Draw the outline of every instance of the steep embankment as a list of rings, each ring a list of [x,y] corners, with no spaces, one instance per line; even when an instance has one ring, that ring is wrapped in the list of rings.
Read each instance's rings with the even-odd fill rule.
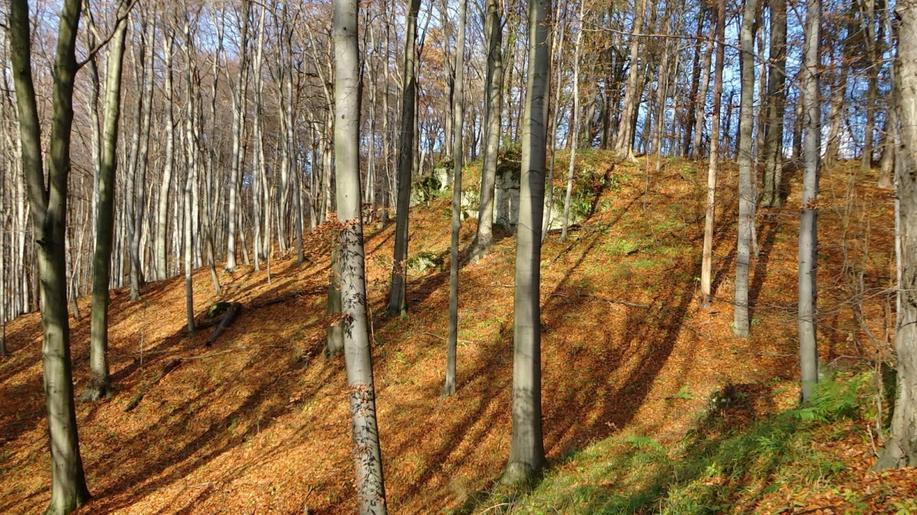
[[[183,335],[183,291],[180,278],[150,285],[139,302],[129,302],[125,291],[113,293],[111,349],[116,395],[106,403],[78,405],[83,460],[94,499],[87,511],[301,512],[305,508],[321,512],[352,512],[350,441],[342,359],[323,359],[325,285],[328,277],[328,235],[320,231],[308,237],[308,262],[300,267],[287,258],[273,262],[272,278],[247,266],[234,274],[221,274],[225,299],[243,303],[241,316],[211,349],[204,346],[208,334]],[[564,243],[549,235],[543,251],[543,389],[545,443],[550,461],[563,471],[570,453],[610,437],[648,435],[665,445],[680,440],[707,407],[709,396],[727,385],[790,385],[796,371],[794,306],[798,195],[794,181],[786,209],[758,215],[759,257],[753,265],[754,335],[748,342],[731,337],[731,278],[734,268],[734,172],[726,167],[715,247],[716,303],[709,311],[696,307],[706,167],[676,160],[647,176],[644,162],[613,167],[609,154],[588,152],[580,163],[595,189],[589,217]],[[501,237],[489,257],[462,268],[457,396],[439,398],[445,358],[448,283],[449,207],[445,198],[412,212],[410,255],[429,252],[443,260],[443,267],[410,277],[408,317],[383,317],[394,230],[367,225],[366,248],[380,427],[390,508],[398,514],[468,506],[486,497],[509,452],[514,238]],[[823,357],[829,361],[848,356],[869,357],[871,344],[849,307],[851,271],[864,271],[863,314],[879,340],[890,325],[886,295],[874,293],[892,284],[892,194],[873,188],[873,177],[856,179],[855,196],[848,197],[848,168],[825,172],[820,271]],[[37,314],[12,321],[8,328],[12,356],[0,363],[0,512],[38,512],[48,499],[49,470],[40,368],[40,332]],[[77,389],[86,382],[89,321],[72,321]],[[195,274],[195,304],[201,311],[214,301],[206,272]],[[134,410],[125,413],[125,406],[176,357],[182,361],[148,391]],[[622,488],[608,476],[595,478],[597,488]],[[473,234],[473,221],[462,229],[463,246]],[[561,155],[556,170],[567,168]]]

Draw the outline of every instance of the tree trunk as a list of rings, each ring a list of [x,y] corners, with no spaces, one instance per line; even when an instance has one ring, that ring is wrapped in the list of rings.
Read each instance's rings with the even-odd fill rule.
[[[691,144],[693,140],[694,126],[697,121],[697,106],[701,99],[700,85],[701,79],[701,61],[705,59],[707,72],[709,77],[709,64],[710,48],[703,48],[703,54],[701,43],[704,38],[703,31],[708,10],[705,5],[698,5],[697,24],[695,35],[694,52],[692,63],[691,86],[691,96],[687,112],[687,118],[684,125],[684,135],[681,145],[681,155],[688,158],[691,154]],[[712,40],[706,38],[708,46]],[[704,92],[704,104],[706,99],[706,92]]]
[[[18,110],[23,174],[28,190],[40,284],[39,288],[43,337],[43,366],[51,455],[51,499],[46,513],[69,513],[86,502],[90,496],[85,481],[79,446],[74,403],[65,274],[65,224],[72,124],[74,79],[78,67],[75,56],[76,41],[82,4],[81,0],[65,0],[61,7],[53,79],[53,108],[49,138],[48,189],[45,185],[42,159],[40,122],[32,73],[30,16],[28,2],[24,0],[10,0],[8,15],[8,31],[10,42],[12,71]]]
[[[703,155],[702,148],[703,136],[706,118],[705,115],[706,100],[710,77],[710,67],[714,41],[708,38],[705,46],[701,71],[702,75],[697,95],[697,101],[694,107],[694,125],[690,148],[691,156],[697,159]],[[714,112],[713,116],[719,118],[719,112]],[[714,138],[711,133],[711,140]]]
[[[172,177],[174,166],[174,124],[172,62],[173,64],[174,33],[166,27],[166,33],[163,41],[165,56],[165,60],[163,73],[165,77],[165,109],[166,113],[165,128],[165,147],[164,166],[162,175],[156,215],[156,227],[154,239],[154,256],[156,277],[161,280],[169,277],[167,254],[166,236],[169,222],[168,213]]]
[[[710,139],[707,191],[702,259],[701,286],[701,305],[708,308],[712,299],[712,265],[715,216],[716,187],[718,171],[721,109],[725,50],[724,42],[726,10],[725,0],[719,0],[717,7],[717,14],[715,34],[716,46],[716,65],[714,77],[713,106]]]
[[[541,236],[544,199],[546,156],[546,94],[549,70],[548,14],[550,7],[549,0],[530,0],[528,6],[529,62],[523,119],[521,179],[515,274],[513,383],[512,406],[512,435],[510,457],[502,479],[505,483],[520,484],[528,481],[541,472],[545,464],[542,428],[541,393],[541,353],[540,280]]]
[[[828,118],[829,125],[825,151],[825,165],[830,167],[835,164],[839,156],[841,127],[846,111],[845,100],[849,67],[843,65],[844,53],[834,62],[834,76],[831,87],[831,93]]]
[[[93,259],[93,275],[90,356],[91,381],[84,398],[91,400],[98,400],[110,394],[110,383],[108,359],[108,321],[111,260],[114,214],[114,193],[121,100],[122,66],[128,20],[125,14],[116,27],[110,44],[105,87],[103,148],[98,176],[98,206],[95,249]]]
[[[350,395],[350,411],[352,419],[353,454],[356,471],[356,488],[360,513],[387,513],[378,429],[376,419],[375,398],[366,306],[363,235],[361,211],[359,154],[360,97],[357,35],[358,5],[356,0],[334,0],[334,15],[335,79],[334,77],[336,189],[341,269],[341,289],[346,371]]]
[[[881,469],[917,466],[917,259],[917,166],[917,3],[913,0],[898,0],[895,9],[898,20],[898,55],[894,74],[896,93],[892,109],[897,111],[897,151],[895,167],[896,183],[897,288],[897,324],[895,342],[897,357],[897,393],[891,427],[891,434],[880,454],[875,468]]]
[[[455,393],[456,385],[456,372],[458,328],[459,254],[458,249],[461,223],[462,179],[464,148],[463,142],[464,112],[464,64],[467,0],[460,0],[455,51],[454,84],[452,103],[454,128],[452,145],[453,171],[453,190],[451,224],[450,269],[449,317],[446,376],[442,394],[448,396]]]
[[[474,245],[471,252],[473,258],[479,258],[487,252],[493,241],[494,192],[500,144],[503,95],[503,51],[502,47],[503,35],[501,19],[502,9],[500,2],[496,0],[487,0],[486,28],[487,35],[488,53],[485,80],[485,112],[484,149],[482,163],[478,221]]]
[[[341,354],[344,350],[344,336],[342,330],[342,322],[340,318],[342,310],[340,284],[341,286],[341,265],[339,249],[335,246],[332,250],[329,276],[329,288],[326,301],[326,313],[333,319],[327,328],[325,352],[325,356],[335,356]]]
[[[548,95],[546,109],[547,117],[547,133],[546,137],[547,149],[547,162],[546,166],[547,172],[546,184],[545,207],[543,219],[542,240],[546,237],[551,223],[551,213],[554,202],[554,172],[556,157],[556,145],[557,123],[559,116],[563,79],[563,52],[565,40],[565,31],[566,23],[564,17],[559,16],[558,19],[552,20],[552,49],[549,59],[549,73],[548,88],[552,87],[552,72],[556,70],[557,74],[554,87],[555,93],[553,99]],[[556,31],[557,37],[553,37]]]
[[[634,137],[636,116],[638,112],[642,88],[639,87],[641,68],[638,63],[640,51],[644,12],[646,8],[647,0],[637,0],[631,36],[630,47],[629,68],[622,113],[619,128],[615,142],[615,151],[624,158],[633,158],[633,150],[632,145]]]
[[[415,150],[415,116],[417,95],[416,76],[416,42],[417,18],[420,0],[410,0],[406,21],[406,29],[403,68],[403,83],[400,138],[400,144],[398,162],[396,222],[394,254],[388,308],[388,314],[403,314],[407,309],[406,297],[406,266],[408,251],[408,232],[410,193]]]
[[[187,331],[190,335],[195,330],[194,323],[193,292],[193,275],[196,234],[197,229],[194,206],[196,199],[194,188],[197,179],[196,174],[196,153],[192,121],[193,115],[190,105],[193,101],[192,92],[194,81],[193,62],[191,58],[191,20],[186,20],[184,29],[189,60],[190,64],[187,68],[188,107],[185,123],[184,139],[185,161],[185,182],[183,195],[184,215],[183,235],[184,243],[184,261]]]
[[[771,32],[770,37],[770,68],[767,78],[767,112],[763,151],[765,164],[762,205],[769,207],[781,206],[782,202],[781,186],[783,161],[783,123],[785,111],[786,57],[786,43],[787,25],[786,0],[769,0]]]
[[[140,139],[136,165],[134,170],[137,175],[134,179],[134,190],[126,193],[132,197],[134,207],[132,218],[129,222],[131,230],[130,234],[129,251],[131,264],[130,271],[130,300],[138,300],[140,296],[140,289],[144,283],[143,264],[141,254],[141,243],[143,222],[146,212],[145,208],[146,200],[146,174],[149,164],[148,160],[151,123],[152,101],[154,82],[154,52],[155,22],[151,20],[145,20],[145,31],[142,37],[145,54],[142,58],[143,92],[144,101],[142,102],[141,117],[137,122],[140,127]]]
[[[577,18],[577,32],[574,45],[573,66],[573,76],[572,80],[573,92],[571,111],[570,136],[571,140],[564,201],[562,228],[560,240],[565,241],[567,236],[570,216],[570,209],[572,198],[576,158],[578,143],[577,139],[580,126],[579,110],[580,106],[580,88],[579,84],[580,68],[580,58],[584,25],[585,1],[581,1]]]
[[[227,248],[225,269],[232,272],[236,266],[236,260],[235,251],[239,202],[237,198],[241,171],[244,161],[244,155],[242,141],[244,129],[247,96],[248,74],[248,63],[247,58],[249,21],[250,15],[250,4],[249,0],[243,0],[240,16],[242,20],[242,24],[240,36],[240,51],[239,64],[240,70],[239,81],[234,90],[232,100],[233,114],[232,129],[232,158],[228,188],[228,221]]]
[[[737,242],[733,333],[740,338],[748,337],[750,328],[748,279],[750,264],[755,205],[753,143],[755,71],[754,52],[754,28],[757,9],[757,0],[751,0],[744,3],[740,37],[741,45],[741,92],[738,158],[739,178],[738,192],[739,200],[738,236]]]
[[[875,27],[875,0],[865,0],[861,3],[857,2],[860,6],[861,16],[863,22],[868,62],[867,72],[866,117],[864,128],[864,135],[861,168],[864,172],[871,170],[874,150],[874,136],[876,117],[876,107],[878,92],[878,77],[882,67],[880,59],[879,42],[881,35],[877,37]]]
[[[894,90],[889,95],[889,103],[890,107],[887,113],[883,150],[880,162],[880,171],[878,185],[881,188],[891,188],[893,184],[892,177],[894,173],[896,158],[896,152],[895,143],[897,127],[897,114],[894,105],[894,97],[896,93]]]
[[[804,110],[803,189],[802,193],[799,246],[799,292],[798,321],[800,348],[800,365],[803,403],[809,403],[815,396],[817,380],[816,311],[817,235],[817,206],[821,143],[821,114],[819,94],[819,51],[821,12],[821,0],[807,0],[804,47],[803,51],[802,86],[804,90]]]

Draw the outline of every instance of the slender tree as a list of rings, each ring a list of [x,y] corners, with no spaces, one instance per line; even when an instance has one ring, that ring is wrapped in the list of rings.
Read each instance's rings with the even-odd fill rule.
[[[417,97],[416,71],[417,17],[421,0],[410,0],[406,20],[405,47],[403,65],[403,82],[400,139],[397,172],[397,199],[394,255],[388,306],[387,310],[389,314],[403,314],[407,307],[406,298],[408,242],[408,230],[412,168],[416,151],[415,134],[416,103]]]
[[[817,380],[816,311],[817,233],[817,208],[821,142],[821,113],[819,97],[819,52],[821,13],[821,0],[806,0],[805,40],[803,56],[802,81],[804,108],[803,189],[802,193],[799,244],[799,272],[798,283],[799,289],[798,322],[800,346],[800,364],[802,387],[802,400],[805,404],[814,398]]]
[[[65,271],[65,225],[67,206],[74,82],[78,66],[75,55],[76,40],[82,7],[81,0],[64,0],[61,8],[53,78],[53,105],[49,140],[48,187],[45,186],[41,128],[32,73],[30,13],[27,0],[10,0],[8,25],[13,78],[19,119],[22,170],[28,190],[40,284],[39,288],[43,334],[43,367],[51,453],[51,499],[46,513],[69,513],[86,502],[90,496],[85,481],[79,446],[74,403]]]
[[[523,118],[521,179],[515,274],[514,323],[514,339],[511,452],[502,481],[512,484],[525,482],[541,472],[545,464],[542,428],[541,393],[541,340],[540,285],[541,239],[545,183],[546,153],[546,96],[549,71],[549,40],[547,19],[550,8],[549,0],[529,0],[528,6],[529,62]]]
[[[717,13],[715,34],[716,46],[716,66],[714,76],[713,105],[710,139],[710,150],[709,154],[703,249],[702,254],[701,293],[701,306],[709,306],[712,299],[712,269],[716,200],[716,189],[718,170],[720,131],[721,108],[725,51],[725,27],[726,9],[725,0],[719,0],[717,6]]]
[[[781,187],[783,160],[783,128],[785,109],[787,15],[786,10],[786,0],[767,0],[770,13],[770,65],[767,77],[767,93],[766,122],[764,140],[764,182],[762,204],[769,207],[778,206],[782,203]]]
[[[459,252],[458,250],[461,225],[462,182],[464,144],[463,140],[464,130],[464,65],[467,0],[460,0],[459,7],[455,53],[453,103],[453,149],[452,153],[453,163],[453,191],[451,229],[450,266],[449,323],[448,331],[446,376],[442,394],[448,396],[454,394],[456,386],[457,341],[458,337]]]
[[[333,30],[335,61],[334,91],[335,107],[334,142],[336,181],[336,199],[339,230],[338,239],[341,267],[341,291],[346,371],[348,380],[357,494],[360,513],[386,513],[386,502],[376,412],[366,302],[359,160],[360,97],[358,45],[357,41],[358,5],[357,0],[335,0]]]
[[[154,63],[155,20],[144,14],[142,16],[144,29],[142,37],[143,54],[140,65],[142,78],[142,96],[140,117],[137,121],[137,134],[139,138],[133,181],[134,191],[126,192],[134,206],[132,219],[128,222],[130,270],[130,298],[137,301],[140,297],[140,290],[144,283],[143,262],[141,254],[141,241],[143,233],[143,222],[146,218],[146,176],[149,165],[149,146],[151,127]]]
[[[485,142],[483,151],[478,220],[474,243],[471,253],[473,258],[478,258],[488,250],[493,241],[494,193],[502,124],[501,123],[503,104],[503,77],[504,73],[502,41],[503,41],[502,8],[500,0],[487,0],[485,27],[488,45],[487,64],[485,75],[484,138]]]
[[[126,10],[128,4],[122,2],[119,10],[114,33],[110,42],[105,86],[103,147],[98,175],[98,212],[96,218],[96,240],[93,261],[92,307],[91,320],[90,355],[91,382],[84,398],[98,400],[108,395],[111,387],[110,383],[108,359],[108,330],[109,294],[114,215],[115,175],[117,168],[117,148],[120,120],[122,67],[128,21]]]
[[[578,135],[580,128],[580,119],[579,115],[580,103],[580,61],[583,31],[583,23],[587,0],[580,0],[580,4],[577,19],[577,32],[574,45],[572,86],[573,90],[571,111],[570,148],[563,212],[562,230],[560,240],[564,241],[567,236],[570,216],[576,159],[576,154],[578,143]]]
[[[244,162],[244,154],[242,142],[247,98],[248,74],[248,39],[251,4],[248,0],[243,0],[239,16],[241,28],[239,55],[240,59],[239,65],[240,71],[238,82],[233,89],[232,103],[233,109],[232,132],[232,158],[228,188],[228,226],[226,259],[225,268],[230,271],[234,270],[236,266],[236,237],[238,220],[241,216],[237,213],[239,201],[239,184],[242,166]],[[256,250],[255,257],[257,263],[258,255]]]
[[[174,43],[175,36],[174,31],[170,26],[164,27],[163,48],[165,56],[163,73],[165,78],[165,140],[165,154],[159,195],[157,203],[154,244],[154,268],[156,276],[160,280],[169,277],[169,271],[167,261],[167,244],[166,239],[169,223],[168,213],[172,178],[174,167],[174,109],[173,72],[172,68]]]
[[[737,241],[733,331],[736,336],[745,338],[749,335],[749,294],[748,285],[756,196],[754,190],[754,168],[753,143],[755,71],[754,36],[758,0],[751,0],[744,3],[740,35],[741,81],[741,92],[738,157],[739,177],[738,193],[739,203],[738,237]]]
[[[192,103],[193,99],[191,91],[194,83],[194,73],[191,56],[192,33],[191,28],[192,22],[189,15],[185,21],[184,32],[189,59],[186,74],[188,94],[188,112],[186,116],[184,136],[185,158],[185,180],[183,192],[183,245],[186,311],[186,330],[189,334],[195,332],[193,296],[193,277],[195,238],[196,225],[193,213],[194,205],[194,185],[196,181],[195,164],[196,157],[194,146]]]
[[[633,143],[637,113],[640,101],[641,92],[639,90],[640,77],[642,69],[639,62],[644,16],[648,0],[635,0],[635,9],[629,46],[629,68],[619,127],[615,142],[615,150],[622,156],[626,158],[633,158]]]
[[[897,137],[897,149],[895,162],[897,261],[897,318],[895,344],[897,355],[897,393],[891,427],[891,434],[880,454],[875,467],[879,469],[917,466],[917,0],[898,0],[894,8],[898,19],[898,52],[894,74],[896,94],[892,109],[896,112],[897,126],[893,129]]]
[[[876,0],[862,0],[855,3],[859,10],[861,20],[863,25],[864,41],[866,45],[867,64],[866,62],[867,82],[865,117],[865,123],[863,129],[863,149],[861,157],[861,167],[863,171],[867,171],[872,167],[874,148],[874,136],[876,121],[879,73],[881,69],[880,58],[881,51],[880,44],[883,36],[877,35],[876,26]]]

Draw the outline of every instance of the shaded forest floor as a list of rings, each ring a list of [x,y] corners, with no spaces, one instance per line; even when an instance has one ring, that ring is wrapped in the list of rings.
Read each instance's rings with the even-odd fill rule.
[[[797,396],[795,306],[799,179],[791,172],[786,208],[757,213],[758,256],[752,264],[753,337],[739,341],[731,333],[735,235],[735,169],[728,164],[721,184],[714,270],[717,301],[710,310],[697,307],[706,164],[669,160],[658,173],[644,161],[614,165],[609,154],[588,151],[577,162],[595,189],[588,219],[563,244],[549,234],[543,250],[543,395],[545,444],[552,469],[530,497],[507,497],[494,488],[509,449],[514,238],[503,236],[485,259],[461,269],[458,394],[445,400],[439,394],[444,372],[448,295],[449,204],[442,197],[412,211],[410,254],[434,253],[444,265],[410,277],[407,317],[383,317],[393,242],[393,227],[366,226],[367,280],[371,309],[378,411],[389,505],[394,513],[501,510],[540,511],[651,511],[668,507],[660,500],[693,478],[703,485],[729,484],[718,504],[698,504],[693,511],[803,511],[817,507],[894,509],[917,489],[917,471],[870,474],[872,446],[867,426],[876,415],[867,392],[878,376],[861,373],[889,352],[888,333],[893,327],[893,193],[873,187],[877,179],[845,164],[823,171],[820,225],[820,350],[829,367],[859,386],[856,416],[839,415],[835,406],[814,418],[833,422],[789,427],[807,431],[811,439],[776,438],[774,445],[749,452],[790,458],[817,451],[831,456],[828,473],[779,482],[783,476],[764,466],[765,474],[717,472],[705,457],[727,445],[737,428],[747,428],[754,443],[761,424],[778,424]],[[105,403],[78,405],[81,451],[93,500],[84,511],[237,513],[264,512],[353,512],[350,437],[342,359],[322,358],[330,234],[320,230],[307,237],[307,262],[299,267],[292,258],[273,261],[271,278],[244,265],[234,274],[222,273],[223,299],[243,303],[241,316],[210,349],[204,346],[209,330],[188,338],[183,332],[184,300],[181,278],[147,285],[140,301],[130,302],[126,291],[113,292],[110,359],[117,393]],[[39,316],[30,314],[8,324],[10,356],[0,364],[0,512],[38,512],[49,497],[49,467],[40,362]],[[77,392],[87,383],[89,319],[71,320]],[[206,270],[195,274],[195,306],[200,313],[215,301]],[[182,361],[149,390],[134,410],[124,412],[131,399],[177,357]],[[468,245],[474,229],[472,220],[462,226],[463,247]],[[556,170],[566,170],[565,154],[559,155]]]

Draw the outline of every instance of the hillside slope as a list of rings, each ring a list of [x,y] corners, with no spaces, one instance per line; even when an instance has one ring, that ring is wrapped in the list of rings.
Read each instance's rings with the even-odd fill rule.
[[[221,276],[225,299],[241,302],[245,309],[212,349],[204,346],[208,333],[183,335],[183,287],[179,278],[147,286],[140,301],[130,302],[125,291],[113,292],[110,354],[117,394],[107,402],[77,406],[82,453],[93,500],[84,511],[137,513],[185,511],[200,512],[353,512],[349,426],[342,359],[323,359],[329,234],[319,231],[309,235],[307,264],[281,258],[273,263],[271,278],[248,267]],[[786,209],[758,214],[759,257],[753,264],[754,336],[745,342],[731,337],[731,278],[734,272],[735,169],[728,166],[722,184],[714,263],[717,304],[708,311],[697,307],[706,166],[673,160],[658,174],[644,162],[614,166],[609,155],[590,151],[579,165],[598,180],[591,215],[565,244],[550,234],[543,249],[543,391],[545,444],[550,462],[560,464],[573,452],[616,435],[647,435],[664,444],[681,440],[707,406],[710,395],[728,385],[791,384],[796,373],[795,312],[798,182],[793,176]],[[502,470],[509,448],[514,239],[503,236],[485,259],[461,269],[458,393],[447,400],[438,396],[444,372],[448,295],[449,201],[438,199],[412,211],[410,255],[428,251],[443,259],[443,266],[409,278],[409,316],[387,319],[383,313],[393,245],[393,227],[366,227],[367,267],[379,419],[389,505],[394,513],[420,513],[460,507],[489,489]],[[874,188],[875,177],[856,177],[844,166],[824,172],[820,222],[821,346],[824,361],[846,366],[862,362],[876,352],[856,313],[879,341],[893,325],[887,290],[894,276],[892,193]],[[8,324],[10,357],[0,363],[0,512],[38,512],[48,500],[49,469],[40,364],[40,326],[34,313]],[[77,390],[87,381],[88,318],[71,321]],[[215,301],[205,271],[195,274],[195,305],[200,312]],[[135,409],[124,412],[129,402],[176,357],[181,363],[148,390]],[[464,247],[473,235],[473,220],[461,229]],[[561,154],[556,169],[567,169]],[[88,298],[79,304],[88,313]]]

